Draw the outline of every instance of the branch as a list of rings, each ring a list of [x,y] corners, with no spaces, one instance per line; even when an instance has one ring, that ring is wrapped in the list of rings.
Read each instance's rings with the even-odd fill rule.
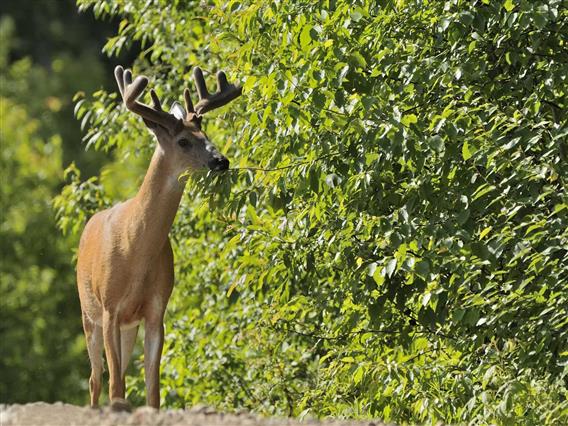
[[[314,163],[331,157],[340,156],[346,154],[347,150],[343,151],[335,152],[323,155],[313,160],[307,161],[302,161],[298,162],[285,166],[271,168],[255,167],[239,167],[231,168],[227,171],[254,171],[271,172],[284,170]]]

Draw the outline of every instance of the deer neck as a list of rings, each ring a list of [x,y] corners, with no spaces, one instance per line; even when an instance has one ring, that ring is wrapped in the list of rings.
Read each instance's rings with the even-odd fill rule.
[[[168,159],[163,150],[158,144],[142,184],[133,201],[135,206],[130,227],[131,241],[136,241],[135,245],[137,250],[150,254],[154,251],[161,251],[175,218],[182,197],[185,184],[179,180],[179,172]]]

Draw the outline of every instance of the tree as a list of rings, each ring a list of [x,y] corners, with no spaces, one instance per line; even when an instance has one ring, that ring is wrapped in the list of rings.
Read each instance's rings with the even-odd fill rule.
[[[79,8],[122,18],[118,33],[104,48],[113,55],[137,41],[144,46],[133,68],[154,77],[159,94],[177,96],[197,63],[211,71],[226,67],[232,80],[243,79],[245,96],[235,105],[206,122],[207,132],[233,160],[234,168],[227,174],[193,176],[173,232],[178,276],[167,324],[164,401],[174,407],[202,401],[228,410],[243,407],[269,414],[376,417],[403,422],[480,422],[550,424],[566,422],[568,314],[566,87],[566,11],[559,0],[506,2],[333,1],[313,2],[192,1],[78,0]],[[76,111],[88,124],[87,141],[97,149],[111,149],[124,158],[139,150],[149,152],[152,143],[141,123],[124,114],[113,91],[80,101]],[[76,200],[70,189],[60,201],[62,219],[70,220],[65,208]],[[141,383],[140,375],[131,381],[139,385],[130,397],[137,398]],[[102,185],[113,192],[111,180]]]
[[[80,125],[73,118],[72,96],[81,88],[92,91],[100,86],[103,72],[98,55],[85,46],[89,44],[83,32],[91,27],[78,19],[77,26],[69,24],[77,14],[66,2],[34,2],[26,4],[9,0],[2,3],[0,65],[0,145],[2,149],[0,164],[1,210],[0,219],[0,285],[2,297],[0,304],[0,377],[0,402],[5,403],[21,403],[38,400],[83,403],[87,400],[85,378],[89,370],[83,340],[73,261],[73,250],[77,240],[62,237],[56,226],[51,200],[64,186],[63,170],[71,157],[81,165],[85,176],[99,172],[102,154],[93,152],[85,154],[80,142],[81,134]],[[60,44],[53,37],[52,31],[65,31],[66,43]],[[78,57],[69,46],[82,41],[86,44]]]
[[[61,164],[61,138],[55,135],[47,141],[37,136],[39,123],[27,115],[25,108],[5,98],[0,98],[2,117],[1,143],[2,147],[1,169],[2,204],[1,251],[2,255],[1,274],[2,307],[0,317],[2,340],[0,369],[2,373],[0,397],[3,402],[24,402],[36,400],[52,401],[62,398],[72,401],[82,401],[77,396],[81,390],[80,369],[70,367],[84,364],[83,345],[77,337],[81,331],[80,321],[73,321],[80,313],[73,284],[73,274],[68,241],[58,237],[50,202],[60,182]]]

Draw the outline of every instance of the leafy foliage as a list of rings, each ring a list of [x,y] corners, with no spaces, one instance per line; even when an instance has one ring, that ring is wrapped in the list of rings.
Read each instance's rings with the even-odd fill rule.
[[[80,9],[92,8],[98,16],[121,16],[118,32],[105,46],[107,54],[117,54],[137,40],[143,47],[134,70],[153,76],[159,94],[177,98],[195,63],[211,70],[227,68],[231,80],[242,77],[245,97],[207,122],[207,131],[236,166],[223,176],[193,176],[172,233],[176,254],[177,284],[169,309],[165,354],[163,398],[168,406],[182,406],[201,401],[229,410],[244,407],[269,414],[384,418],[400,422],[456,422],[558,424],[567,422],[568,295],[568,234],[566,90],[566,36],[568,15],[560,0],[518,1],[336,1],[310,2],[79,0]],[[130,161],[133,151],[148,152],[152,144],[141,123],[117,108],[116,93],[98,92],[93,100],[82,100],[76,111],[87,128],[86,143]],[[142,393],[141,376],[132,378],[134,400]]]
[[[64,397],[71,400],[81,389],[80,370],[68,366],[78,364],[84,359],[82,341],[78,339],[82,327],[75,319],[80,311],[75,295],[73,285],[73,269],[68,252],[70,243],[58,236],[49,201],[57,189],[61,167],[61,138],[56,135],[46,141],[37,136],[38,121],[29,117],[24,108],[5,98],[0,98],[0,107],[2,111],[2,128],[0,140],[2,147],[1,167],[2,215],[0,234],[2,260],[0,265],[2,302],[0,320],[2,337],[0,370],[2,374],[0,397],[3,402],[23,402],[33,400],[51,401]]]
[[[85,34],[91,27],[69,7],[69,1],[45,2],[27,2],[4,0],[2,4],[2,15],[0,19],[0,144],[1,148],[0,167],[0,289],[2,297],[0,303],[0,402],[5,403],[21,403],[40,400],[50,402],[62,400],[75,403],[84,403],[87,386],[84,379],[88,374],[88,364],[82,331],[72,255],[76,242],[72,237],[65,238],[59,233],[51,206],[52,199],[64,185],[62,171],[71,157],[80,165],[84,175],[98,173],[101,155],[93,151],[86,153],[80,143],[80,128],[72,115],[72,96],[80,87],[91,92],[99,85],[104,74],[97,54],[87,46],[90,40]],[[79,53],[72,50],[73,45],[81,48]],[[58,38],[51,33],[58,33],[65,41]]]

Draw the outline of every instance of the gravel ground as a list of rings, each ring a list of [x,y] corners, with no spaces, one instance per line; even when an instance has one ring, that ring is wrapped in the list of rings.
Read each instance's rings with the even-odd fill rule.
[[[111,412],[109,408],[94,409],[61,403],[49,404],[41,402],[22,405],[0,405],[0,426],[120,426],[124,425],[165,426],[326,426],[385,426],[385,424],[377,421],[345,421],[327,420],[323,421],[309,420],[301,422],[292,419],[270,418],[262,418],[249,414],[230,415],[216,412],[208,407],[197,407],[187,410],[164,410],[158,411],[149,407],[136,408],[132,413],[119,413]]]

